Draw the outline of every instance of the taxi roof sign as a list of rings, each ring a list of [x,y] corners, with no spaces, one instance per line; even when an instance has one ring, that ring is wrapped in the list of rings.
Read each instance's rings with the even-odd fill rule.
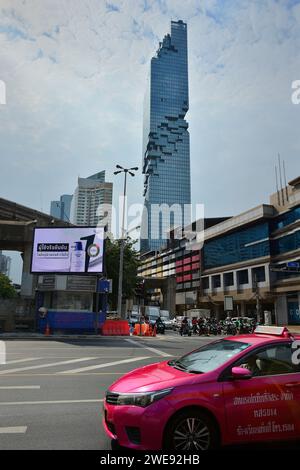
[[[271,335],[282,336],[289,331],[288,330],[286,327],[267,326],[257,326],[255,330],[254,331],[255,334],[267,334]]]

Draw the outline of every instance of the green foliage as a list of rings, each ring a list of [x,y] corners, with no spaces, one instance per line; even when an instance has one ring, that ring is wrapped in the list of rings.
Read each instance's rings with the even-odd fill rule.
[[[10,279],[5,275],[0,273],[0,298],[6,299],[15,297],[16,296],[16,292],[15,289],[11,283]]]
[[[138,253],[134,248],[135,241],[128,238],[125,242],[124,252],[123,273],[123,298],[130,298],[133,294],[133,290],[135,287],[137,280],[137,269],[139,265],[139,258]],[[107,239],[106,242],[106,264],[107,278],[112,279],[113,285],[113,291],[111,295],[112,309],[115,310],[117,306],[119,270],[120,252],[120,241]]]

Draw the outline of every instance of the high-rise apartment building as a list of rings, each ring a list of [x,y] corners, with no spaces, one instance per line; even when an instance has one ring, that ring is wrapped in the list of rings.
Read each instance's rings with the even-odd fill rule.
[[[109,182],[105,182],[105,170],[85,178],[78,178],[78,185],[74,193],[71,206],[71,222],[76,225],[81,225],[100,226],[106,221],[105,225],[107,225],[108,231],[111,231],[111,214],[112,202],[113,184]]]
[[[152,58],[150,74],[144,104],[143,154],[144,192],[144,209],[141,234],[141,252],[159,250],[165,243],[170,227],[179,226],[186,226],[190,221],[190,206],[191,198],[190,175],[190,151],[188,125],[185,116],[189,108],[188,79],[187,27],[184,21],[171,21],[171,34],[167,34],[159,45],[156,56]],[[161,210],[161,205],[165,205],[165,215]],[[176,207],[172,212],[172,207],[175,203]]]

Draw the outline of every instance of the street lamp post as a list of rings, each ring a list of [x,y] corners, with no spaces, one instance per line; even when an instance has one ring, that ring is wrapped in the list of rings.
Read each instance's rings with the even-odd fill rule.
[[[120,173],[124,173],[124,181],[123,202],[122,225],[121,230],[120,253],[119,271],[118,292],[118,301],[117,310],[118,314],[122,319],[122,298],[123,276],[123,262],[124,258],[125,238],[125,229],[124,225],[125,221],[125,202],[127,186],[127,172],[133,177],[135,176],[134,171],[138,171],[138,167],[129,168],[124,168],[119,165],[115,165],[118,170],[113,173],[116,175]]]

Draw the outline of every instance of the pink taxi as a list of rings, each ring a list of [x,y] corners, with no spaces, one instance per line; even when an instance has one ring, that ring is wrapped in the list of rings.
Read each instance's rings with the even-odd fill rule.
[[[300,439],[300,349],[300,337],[293,337],[285,327],[260,327],[256,329],[254,334],[227,337],[206,345],[180,358],[146,366],[128,373],[114,383],[106,393],[103,423],[107,436],[120,445],[131,449],[144,450],[165,450],[197,452],[231,444],[253,442]]]

